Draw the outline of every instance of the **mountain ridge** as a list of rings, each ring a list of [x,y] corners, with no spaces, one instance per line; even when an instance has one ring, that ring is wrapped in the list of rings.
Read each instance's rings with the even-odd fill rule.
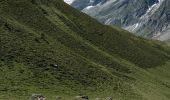
[[[119,0],[95,0],[90,3],[90,0],[88,0],[85,2],[82,0],[74,0],[74,1],[71,5],[76,8],[83,11],[84,12],[97,19],[101,22],[105,24],[111,25],[115,25],[121,27],[138,35],[155,39],[166,41],[170,38],[168,32],[169,34],[169,17],[168,17],[170,14],[168,10],[168,8],[170,4],[170,2],[166,0]],[[97,4],[94,2],[98,2]]]

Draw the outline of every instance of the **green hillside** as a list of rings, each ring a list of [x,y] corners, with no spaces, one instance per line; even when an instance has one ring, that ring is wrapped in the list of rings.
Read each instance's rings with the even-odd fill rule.
[[[170,48],[158,41],[144,39],[140,37],[133,36],[128,32],[115,27],[106,26],[86,15],[74,9],[60,0],[0,0],[0,100],[28,100],[33,93],[40,93],[46,96],[47,100],[54,100],[54,96],[58,95],[65,97],[65,100],[72,100],[77,95],[82,94],[87,95],[91,98],[99,97],[103,98],[111,96],[116,100],[169,100],[170,96],[170,82],[169,78],[170,64]]]

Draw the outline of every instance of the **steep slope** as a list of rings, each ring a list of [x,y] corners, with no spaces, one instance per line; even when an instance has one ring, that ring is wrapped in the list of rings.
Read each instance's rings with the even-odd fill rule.
[[[163,40],[168,40],[170,37],[168,33],[169,33],[169,27],[170,23],[169,18],[170,20],[169,14],[170,16],[169,9],[170,1],[168,0],[85,0],[86,2],[85,4],[83,0],[74,0],[71,5],[76,8],[83,11],[84,12],[99,20],[101,22],[105,24],[121,26],[122,27],[125,29],[135,33],[135,34],[140,35],[146,37],[159,39],[165,41]]]
[[[0,99],[5,100],[26,100],[34,93],[41,93],[45,95],[48,100],[54,100],[53,96],[60,95],[66,97],[65,99],[70,100],[74,95],[84,94],[88,95],[92,98],[97,96],[103,98],[103,97],[112,96],[116,99],[132,99],[155,100],[159,95],[159,100],[168,100],[169,96],[169,81],[167,77],[169,76],[168,70],[170,70],[167,66],[169,65],[170,53],[169,48],[160,42],[147,40],[142,38],[133,36],[128,32],[115,27],[107,26],[103,25],[94,19],[74,9],[60,0],[4,0],[0,2],[0,81]],[[166,73],[160,75],[162,70]],[[147,86],[144,91],[144,86]],[[158,76],[162,78],[155,78]],[[162,69],[168,69],[165,71]],[[160,68],[161,70],[156,70]]]

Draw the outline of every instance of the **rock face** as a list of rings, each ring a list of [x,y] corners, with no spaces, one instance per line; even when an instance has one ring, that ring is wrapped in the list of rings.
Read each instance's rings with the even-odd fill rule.
[[[76,8],[83,11],[84,12],[97,19],[101,22],[105,24],[112,25],[120,26],[132,32],[145,37],[154,38],[162,40],[166,40],[170,39],[170,35],[168,34],[170,30],[170,10],[169,12],[170,5],[170,1],[168,0],[74,0],[71,5]]]

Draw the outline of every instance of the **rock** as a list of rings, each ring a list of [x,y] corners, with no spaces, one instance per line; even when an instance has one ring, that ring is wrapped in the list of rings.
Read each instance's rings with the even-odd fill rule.
[[[113,100],[113,98],[111,97],[107,97],[107,99],[105,100]]]
[[[75,100],[89,100],[89,97],[87,96],[77,96],[76,95]]]
[[[95,100],[102,100],[100,98],[96,98]]]
[[[56,95],[55,100],[62,100],[62,97],[58,96],[57,97]]]
[[[45,100],[45,97],[41,94],[32,94],[31,99],[34,100]]]

